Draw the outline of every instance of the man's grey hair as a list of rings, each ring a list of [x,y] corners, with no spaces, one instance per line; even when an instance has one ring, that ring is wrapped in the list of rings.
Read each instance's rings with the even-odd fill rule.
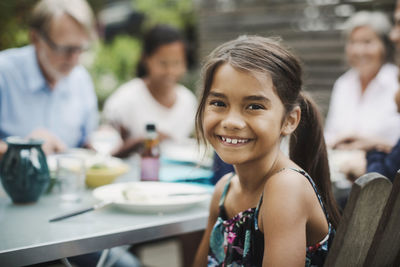
[[[35,6],[30,17],[29,24],[32,29],[36,30],[45,34],[49,33],[51,23],[54,18],[61,15],[65,14],[69,16],[77,22],[86,32],[91,39],[96,38],[95,23],[94,15],[92,10],[88,3],[84,0],[40,0]]]

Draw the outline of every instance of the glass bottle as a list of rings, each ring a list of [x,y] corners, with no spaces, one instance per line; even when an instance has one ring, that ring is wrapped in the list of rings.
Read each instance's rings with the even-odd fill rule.
[[[158,135],[157,133],[155,124],[146,124],[146,134],[144,144],[144,149],[141,155],[141,181],[159,181],[160,159],[160,152]]]

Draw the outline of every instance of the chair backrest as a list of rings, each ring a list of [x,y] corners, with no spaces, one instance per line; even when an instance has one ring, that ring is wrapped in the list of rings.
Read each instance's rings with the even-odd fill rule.
[[[324,266],[329,267],[337,266],[338,267],[353,267],[362,266],[365,262],[367,255],[388,199],[392,188],[392,183],[385,177],[377,173],[368,173],[357,179],[352,186],[352,188],[334,239]]]
[[[400,266],[400,194],[400,172],[398,172],[393,183],[392,191],[390,195],[385,208],[371,246],[366,259],[365,267],[374,266]]]

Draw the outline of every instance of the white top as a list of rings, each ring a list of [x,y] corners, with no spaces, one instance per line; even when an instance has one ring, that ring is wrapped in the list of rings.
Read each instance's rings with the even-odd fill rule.
[[[170,108],[163,106],[154,99],[143,80],[138,77],[120,86],[109,98],[105,104],[103,114],[106,120],[119,124],[126,128],[130,133],[130,137],[136,138],[145,136],[145,125],[148,123],[155,123],[157,130],[170,136],[172,139],[177,141],[188,138],[194,129],[194,123],[197,106],[197,100],[195,96],[190,90],[183,86],[178,84],[176,87],[177,97],[175,104]]]
[[[338,138],[347,134],[355,134],[359,135],[377,137],[395,145],[400,136],[400,116],[397,111],[397,107],[394,98],[396,92],[399,86],[398,81],[398,70],[396,66],[392,64],[385,64],[381,68],[376,77],[370,83],[362,96],[361,93],[361,87],[358,73],[355,69],[351,69],[342,75],[335,83],[331,97],[330,104],[325,126],[325,137],[328,144],[332,144]]]

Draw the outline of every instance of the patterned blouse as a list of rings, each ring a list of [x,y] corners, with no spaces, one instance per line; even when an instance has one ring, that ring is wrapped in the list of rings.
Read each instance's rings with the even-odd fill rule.
[[[226,184],[219,203],[219,215],[217,221],[214,226],[210,238],[210,247],[208,255],[208,266],[224,266],[229,267],[244,266],[242,267],[262,266],[262,256],[264,253],[264,234],[258,229],[258,215],[260,206],[262,203],[262,195],[257,207],[246,210],[239,213],[232,218],[228,219],[224,206],[224,202],[233,174]],[[305,267],[323,266],[327,254],[335,233],[335,231],[330,223],[329,224],[329,230],[327,236],[320,242],[312,246],[306,247],[306,256]],[[328,216],[314,182],[308,174],[302,170],[293,169],[306,177],[313,187],[317,195],[326,217],[329,221]]]

